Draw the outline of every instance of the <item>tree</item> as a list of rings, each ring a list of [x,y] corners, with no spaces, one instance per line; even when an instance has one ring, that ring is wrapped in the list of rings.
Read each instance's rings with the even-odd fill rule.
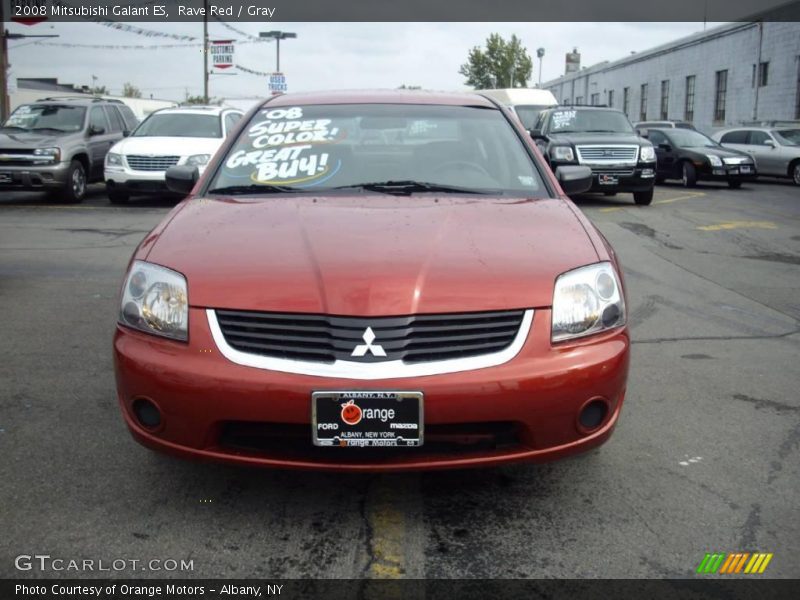
[[[459,73],[467,78],[466,84],[478,89],[482,89],[510,87],[526,87],[531,76],[532,68],[532,60],[517,35],[512,35],[509,41],[504,40],[499,34],[491,34],[487,40],[485,50],[476,46],[469,51],[467,62],[460,67]]]
[[[194,96],[190,96],[187,91],[183,104],[190,105],[221,105],[224,99],[220,98],[209,98],[208,103],[202,95]]]
[[[397,88],[397,89],[408,90],[422,90],[421,86],[414,85],[410,85],[402,84],[402,85]]]
[[[91,88],[91,93],[94,95],[108,95],[109,93],[108,88],[105,86],[98,86]]]
[[[123,97],[134,98],[141,98],[142,94],[140,90],[132,84],[126,81],[123,86],[123,94],[122,92]]]

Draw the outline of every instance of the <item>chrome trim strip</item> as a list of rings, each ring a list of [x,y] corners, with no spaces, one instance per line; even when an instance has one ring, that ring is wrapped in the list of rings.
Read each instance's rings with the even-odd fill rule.
[[[601,166],[616,165],[635,166],[638,161],[640,149],[638,145],[606,144],[581,144],[575,146],[577,156],[579,164],[590,166]],[[632,158],[621,158],[617,157],[599,158],[584,158],[582,154],[583,148],[588,150],[595,149],[624,150],[633,152]]]
[[[239,351],[227,344],[213,309],[205,309],[212,336],[220,352],[231,362],[244,366],[268,370],[321,377],[367,380],[390,379],[436,375],[466,371],[496,366],[509,362],[520,352],[527,338],[533,322],[534,309],[525,310],[518,332],[510,346],[500,351],[478,356],[421,363],[407,364],[400,360],[370,363],[364,363],[338,360],[330,364],[262,356]]]

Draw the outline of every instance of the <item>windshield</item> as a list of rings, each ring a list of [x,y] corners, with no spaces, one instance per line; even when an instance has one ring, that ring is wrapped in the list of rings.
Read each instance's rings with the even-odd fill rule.
[[[549,107],[546,105],[515,105],[514,109],[523,125],[527,129],[534,128],[538,119],[540,112]]]
[[[668,135],[669,137],[676,146],[681,147],[717,147],[718,143],[701,133],[694,130],[682,129],[670,129]]]
[[[31,131],[40,130],[55,130],[61,132],[73,132],[82,130],[86,111],[85,107],[62,105],[33,105],[20,105],[8,118],[3,125],[4,128],[13,128]]]
[[[346,188],[384,192],[459,192],[530,195],[544,188],[536,168],[518,136],[499,110],[472,107],[399,104],[341,104],[266,108],[255,114],[227,155],[209,186],[210,193],[259,193]]]
[[[633,128],[626,116],[620,112],[609,110],[583,110],[565,109],[552,112],[549,118],[549,133],[586,133],[590,132],[615,133],[633,133]]]
[[[788,129],[786,130],[775,130],[772,132],[782,145],[793,146],[800,146],[800,129]]]
[[[222,138],[221,130],[220,117],[216,115],[168,113],[153,113],[133,132],[132,137],[152,137],[156,136],[177,137]]]

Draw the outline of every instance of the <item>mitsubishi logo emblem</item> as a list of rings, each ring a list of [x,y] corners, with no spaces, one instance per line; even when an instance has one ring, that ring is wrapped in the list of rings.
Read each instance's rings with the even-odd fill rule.
[[[371,327],[367,327],[362,337],[365,344],[360,344],[355,347],[351,355],[355,357],[360,357],[365,356],[368,351],[372,353],[374,356],[381,357],[385,357],[386,353],[381,345],[372,343],[376,337]]]

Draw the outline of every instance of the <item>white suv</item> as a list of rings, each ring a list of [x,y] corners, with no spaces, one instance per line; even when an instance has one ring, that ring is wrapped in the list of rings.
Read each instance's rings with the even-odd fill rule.
[[[195,165],[202,172],[227,135],[244,114],[239,110],[223,107],[192,106],[158,110],[149,116],[127,137],[115,144],[105,156],[104,173],[109,199],[114,204],[126,203],[132,194],[143,193],[166,193],[165,172],[172,165]]]

